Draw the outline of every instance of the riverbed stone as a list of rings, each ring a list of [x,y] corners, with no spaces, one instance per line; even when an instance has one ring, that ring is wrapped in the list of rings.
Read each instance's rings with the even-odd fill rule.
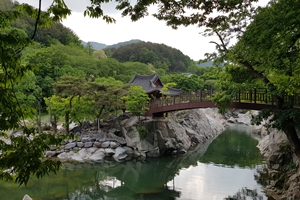
[[[89,159],[96,162],[100,162],[104,160],[105,156],[105,152],[104,154],[103,149],[98,149],[94,154],[89,157]]]
[[[110,144],[110,148],[114,149],[118,147],[120,145],[115,142],[111,141]]]
[[[114,150],[110,148],[106,148],[105,151],[105,155],[110,156],[114,155],[115,153],[115,151]]]
[[[116,135],[111,132],[110,133],[109,131],[108,136],[111,140],[115,141],[120,144],[122,145],[126,145],[126,143],[127,143],[125,139]]]
[[[65,149],[68,150],[76,146],[76,142],[71,142],[73,143],[68,143],[65,145]]]
[[[50,149],[48,150],[53,151],[57,149],[58,148],[54,145],[50,145]]]
[[[155,148],[147,152],[146,155],[148,157],[159,157],[160,154],[159,149],[158,147]]]
[[[90,140],[90,138],[88,137],[85,137],[81,138],[81,140],[83,143],[91,141]]]
[[[77,147],[81,148],[85,145],[84,144],[83,142],[77,142]]]
[[[239,113],[237,119],[236,117],[236,122],[239,124],[251,125],[251,121],[252,117],[250,113],[248,112],[244,114],[243,113]]]
[[[102,147],[102,143],[97,141],[95,141],[94,144],[95,147],[100,148]]]
[[[64,152],[60,154],[57,156],[60,160],[69,160],[70,159],[72,154],[67,152]]]
[[[93,142],[85,142],[84,144],[84,148],[88,148],[93,146]]]
[[[103,148],[108,148],[110,146],[110,142],[108,141],[106,141],[102,143],[101,146]]]
[[[115,154],[113,156],[114,158],[119,160],[120,158],[121,157],[126,154],[126,150],[125,149],[121,147],[117,147],[115,150]]]
[[[46,157],[54,157],[56,155],[56,151],[46,151],[45,154]]]
[[[131,147],[125,146],[121,148],[125,149],[127,155],[128,154],[134,154],[134,151]]]

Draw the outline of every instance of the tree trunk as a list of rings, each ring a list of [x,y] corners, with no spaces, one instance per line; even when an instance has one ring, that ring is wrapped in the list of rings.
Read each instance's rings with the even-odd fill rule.
[[[38,128],[38,133],[40,134],[42,131],[41,125],[41,121],[40,106],[40,102],[38,102],[37,109],[36,108],[37,111],[36,116],[36,120]]]
[[[105,107],[105,105],[102,105],[102,106],[99,111],[97,117],[97,131],[101,130],[100,129],[100,117]]]
[[[52,128],[53,133],[56,134],[57,132],[57,120],[55,116],[53,116],[53,117],[50,122],[51,122]]]
[[[296,131],[295,127],[288,127],[283,130],[286,135],[291,146],[291,148],[293,152],[296,156],[298,160],[298,164],[300,164],[300,141]]]
[[[69,114],[68,110],[65,114],[65,127],[66,133],[69,133]]]
[[[281,125],[282,129],[286,135],[289,142],[290,143],[292,152],[296,155],[298,164],[300,164],[300,140],[297,134],[297,132],[295,126],[290,125],[293,124],[297,124],[297,122],[293,119],[289,117],[283,121]],[[279,109],[284,110],[284,105],[288,103],[284,101],[284,97],[277,96],[278,103],[277,105]],[[290,104],[289,101],[287,106],[289,109],[293,109],[293,104]]]

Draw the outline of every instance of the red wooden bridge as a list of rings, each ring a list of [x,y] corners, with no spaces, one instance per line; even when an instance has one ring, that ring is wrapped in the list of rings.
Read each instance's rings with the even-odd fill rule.
[[[147,116],[152,116],[156,117],[163,116],[163,114],[174,111],[191,109],[202,108],[211,108],[218,107],[211,99],[215,93],[212,91],[197,91],[197,92],[181,94],[180,96],[169,97],[160,98],[156,99],[152,99],[149,104],[149,110],[144,114]],[[245,109],[254,110],[260,110],[270,108],[277,108],[277,99],[265,90],[254,89],[254,90],[245,91],[241,92],[241,91],[237,92],[230,105],[229,108]],[[293,102],[295,106],[300,106],[300,96],[293,96]],[[284,101],[290,101],[291,97],[287,97]]]

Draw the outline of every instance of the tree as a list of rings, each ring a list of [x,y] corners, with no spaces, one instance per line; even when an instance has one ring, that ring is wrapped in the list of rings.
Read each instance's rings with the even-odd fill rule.
[[[70,112],[70,115],[71,121],[76,122],[74,123],[79,124],[80,130],[81,133],[82,126],[85,120],[89,120],[94,119],[95,113],[95,109],[93,103],[93,101],[89,100],[86,96],[80,97],[78,96],[73,99],[73,101],[72,108]]]
[[[4,11],[0,10],[0,82],[0,132],[2,137],[10,138],[10,144],[0,139],[0,147],[1,151],[0,160],[0,178],[6,180],[14,180],[20,184],[26,184],[30,176],[31,175],[35,175],[39,178],[50,172],[58,170],[60,163],[49,160],[42,160],[44,151],[48,150],[50,144],[59,145],[63,138],[55,135],[47,134],[36,134],[35,130],[27,127],[25,119],[33,117],[34,110],[26,105],[21,105],[16,94],[16,85],[24,76],[24,74],[33,70],[32,66],[22,63],[21,60],[22,50],[33,43],[31,38],[22,30],[11,27],[11,22],[22,15],[17,11],[13,10]],[[21,130],[23,134],[21,136],[7,135],[5,131],[16,129]]]
[[[82,96],[86,88],[86,80],[80,77],[64,76],[59,80],[59,81],[53,84],[56,94],[60,96],[61,97],[67,98],[68,97],[69,102],[65,110],[65,121],[66,133],[69,133],[70,115],[72,108],[73,105],[72,102],[75,97],[79,97]]]
[[[169,75],[166,75],[162,77],[162,80],[166,83],[175,83],[177,88],[182,90],[184,92],[194,92],[203,89],[204,80],[199,77],[200,76],[194,75],[190,76],[190,77],[184,74],[173,74]]]
[[[231,64],[226,65],[222,80],[220,84],[222,92],[214,97],[216,102],[223,107],[229,105],[232,96],[240,89],[248,89],[260,87],[265,88],[268,92],[277,102],[277,109],[264,110],[254,119],[253,123],[259,124],[264,119],[268,119],[269,123],[267,126],[281,130],[286,134],[292,149],[300,164],[300,143],[297,131],[299,128],[300,113],[295,107],[296,98],[299,94],[299,45],[299,38],[300,34],[299,30],[299,2],[295,0],[280,1],[272,1],[264,8],[258,8],[256,12],[243,14],[243,19],[250,19],[251,24],[246,24],[242,21],[236,21],[232,18],[226,22],[222,22],[221,24],[210,29],[211,33],[214,32],[219,36],[220,42],[216,43],[219,54],[209,55],[212,56],[217,56]],[[230,39],[231,35],[229,33],[237,35],[238,41],[235,45],[229,46]]]
[[[88,55],[93,55],[94,50],[92,45],[89,41],[86,45],[86,47]]]
[[[150,99],[146,93],[142,88],[141,86],[131,86],[129,90],[127,95],[123,97],[123,100],[125,100],[125,106],[128,111],[135,115],[140,116],[140,115],[145,113],[149,108],[148,107],[148,102]]]
[[[93,51],[93,55],[94,57],[99,59],[106,58],[107,58],[107,57],[104,51],[100,49],[98,50]]]
[[[123,108],[122,96],[125,94],[125,90],[127,87],[127,85],[111,77],[107,78],[98,78],[93,82],[88,83],[88,86],[85,94],[87,99],[93,102],[92,105],[95,111],[97,121],[98,129],[99,131],[100,127],[100,120],[103,115],[106,114],[110,113],[110,112],[119,110]]]
[[[53,96],[47,98],[45,97],[44,96],[44,100],[47,106],[47,110],[50,116],[50,122],[52,126],[52,129],[53,133],[57,133],[57,124],[59,117],[64,116],[65,116],[66,110],[67,110],[69,101],[68,98],[63,98],[55,95],[51,95]]]
[[[299,49],[300,28],[299,26],[300,20],[299,16],[300,12],[300,6],[297,0],[271,1],[267,7],[259,9],[253,20],[230,53],[231,59],[236,63],[247,69],[248,73],[252,74],[262,81],[266,86],[270,92],[277,100],[277,110],[265,110],[258,116],[255,122],[259,123],[263,118],[266,119],[270,118],[270,122],[269,126],[282,130],[286,135],[291,145],[293,151],[297,157],[300,164],[300,141],[296,131],[299,130],[300,111],[295,108],[296,97],[300,94],[299,85],[300,80],[299,73],[300,67],[299,62],[300,58]]]

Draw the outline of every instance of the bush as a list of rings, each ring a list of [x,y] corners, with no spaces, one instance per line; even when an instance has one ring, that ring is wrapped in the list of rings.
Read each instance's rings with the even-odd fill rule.
[[[147,135],[148,132],[145,126],[139,125],[138,127],[137,125],[137,130],[139,134],[140,139],[145,139]]]

